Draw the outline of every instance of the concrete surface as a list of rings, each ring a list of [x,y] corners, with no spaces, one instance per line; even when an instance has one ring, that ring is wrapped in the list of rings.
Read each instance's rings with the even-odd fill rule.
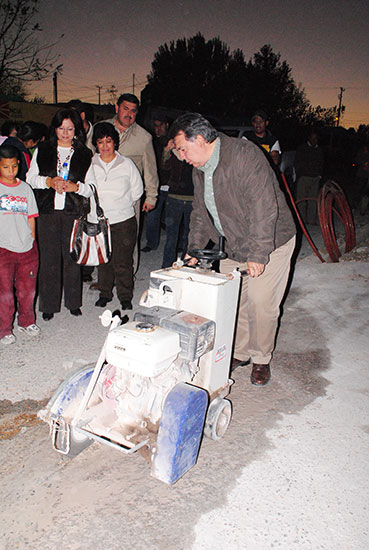
[[[0,352],[2,382],[0,390],[1,474],[0,548],[10,550],[27,548],[40,550],[121,549],[215,549],[222,548],[254,550],[283,549],[363,550],[369,547],[368,475],[369,413],[369,375],[367,367],[368,341],[369,283],[368,242],[357,246],[364,250],[359,261],[343,261],[338,264],[321,264],[303,245],[286,302],[272,368],[272,380],[266,388],[251,387],[248,367],[236,369],[230,398],[233,404],[233,418],[224,438],[217,443],[204,438],[197,465],[172,487],[150,478],[150,468],[140,455],[126,456],[96,442],[72,461],[64,461],[52,450],[46,425],[37,421],[35,415],[70,369],[77,365],[95,361],[106,335],[98,320],[99,309],[93,306],[98,294],[85,285],[83,316],[75,319],[65,309],[49,323],[40,320],[41,336],[32,340],[20,334],[16,344]],[[150,270],[160,267],[163,242],[160,250],[143,255],[136,282],[135,305],[146,286]],[[362,232],[365,238],[367,228],[363,222]],[[111,307],[119,306],[116,298]]]

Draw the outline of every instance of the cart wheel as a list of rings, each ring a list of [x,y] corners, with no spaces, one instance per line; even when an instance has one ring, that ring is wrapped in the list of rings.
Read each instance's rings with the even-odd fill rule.
[[[230,401],[219,397],[216,397],[210,404],[205,421],[204,434],[209,438],[213,440],[219,440],[225,433],[231,420],[232,410]]]

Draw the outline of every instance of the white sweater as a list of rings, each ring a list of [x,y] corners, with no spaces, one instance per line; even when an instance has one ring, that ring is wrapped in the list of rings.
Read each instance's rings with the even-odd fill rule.
[[[134,208],[134,204],[139,200],[143,193],[143,184],[140,174],[133,161],[128,158],[123,156],[116,152],[116,156],[114,160],[107,164],[101,160],[100,154],[96,153],[93,157],[92,164],[97,184],[97,189],[100,203],[104,211],[105,216],[109,219],[110,224],[118,223],[127,220],[135,215]]]

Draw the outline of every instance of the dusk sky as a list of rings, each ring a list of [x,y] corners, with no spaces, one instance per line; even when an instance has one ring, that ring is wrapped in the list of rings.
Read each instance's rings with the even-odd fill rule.
[[[369,0],[286,0],[262,2],[254,0],[205,0],[201,1],[157,0],[78,0],[62,2],[58,0],[50,0],[42,4],[38,19],[44,31],[40,37],[51,42],[64,32],[64,37],[54,49],[61,55],[57,63],[63,63],[63,71],[58,80],[59,101],[67,101],[72,98],[97,103],[98,95],[97,85],[101,85],[102,103],[109,100],[107,89],[114,83],[119,93],[132,90],[133,74],[135,74],[135,92],[138,96],[146,81],[154,54],[160,45],[184,37],[191,37],[200,31],[207,40],[217,36],[233,50],[240,47],[247,60],[265,44],[270,43],[274,52],[281,52],[281,60],[287,60],[296,84],[301,84],[313,106],[320,105],[326,107],[337,105],[340,86],[344,88],[343,103],[347,108],[341,123],[346,127],[357,126],[361,123],[369,124]],[[32,91],[52,102],[52,78],[46,81],[32,85]]]

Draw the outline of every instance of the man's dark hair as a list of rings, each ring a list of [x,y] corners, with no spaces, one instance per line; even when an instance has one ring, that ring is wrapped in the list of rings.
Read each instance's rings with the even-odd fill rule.
[[[85,112],[85,106],[83,102],[81,100],[77,99],[71,99],[66,105],[67,108],[69,109],[73,109],[77,111],[80,115],[83,112]]]
[[[312,135],[316,135],[318,138],[319,140],[320,135],[318,129],[316,127],[310,126],[312,127],[308,127],[307,130],[306,135],[308,140]]]
[[[175,120],[171,126],[169,132],[169,138],[174,139],[180,132],[184,133],[186,139],[190,141],[194,141],[197,135],[201,135],[205,140],[207,142],[211,143],[217,138],[218,134],[217,130],[212,126],[208,120],[198,113],[187,113],[182,115]]]
[[[118,98],[117,103],[118,107],[120,106],[123,101],[125,101],[136,104],[138,108],[139,106],[139,99],[134,94],[128,93],[124,93]]]
[[[30,140],[37,142],[41,139],[42,135],[42,131],[40,126],[37,122],[31,121],[26,121],[19,129],[16,137],[23,142]]]
[[[84,103],[79,99],[74,99],[69,101],[66,105],[67,108],[76,110],[81,116],[81,113],[85,113],[85,117],[89,122],[93,123],[94,117],[94,113],[93,108],[89,105],[85,103]]]
[[[47,125],[43,123],[39,122],[36,124],[38,124],[40,133],[40,140],[42,140],[42,138],[47,139],[49,135],[49,129]]]
[[[259,117],[261,118],[265,121],[269,121],[269,119],[268,115],[264,110],[260,109],[256,111],[255,111],[253,115],[252,116],[251,120],[252,122],[255,117]]]
[[[8,138],[10,134],[14,129],[18,132],[20,125],[14,121],[8,120],[3,123],[1,127],[1,135],[4,136],[8,136]]]
[[[16,158],[19,162],[20,160],[20,154],[19,150],[15,147],[11,145],[1,145],[0,148],[0,160],[3,159],[7,159]]]
[[[115,149],[118,149],[119,145],[119,135],[115,127],[111,123],[107,122],[100,122],[102,123],[97,123],[94,127],[92,141],[92,143],[96,149],[97,147],[97,140],[101,139],[105,137],[111,137],[114,141]]]
[[[170,118],[165,114],[158,114],[154,116],[153,116],[152,120],[154,121],[158,121],[162,123],[170,123]]]
[[[76,110],[72,109],[61,109],[56,112],[52,120],[50,130],[50,137],[49,139],[51,144],[56,147],[57,143],[56,128],[60,127],[65,119],[70,119],[73,123],[75,127],[75,131],[74,148],[84,145],[85,141],[85,132],[84,132],[81,118],[79,114]]]

